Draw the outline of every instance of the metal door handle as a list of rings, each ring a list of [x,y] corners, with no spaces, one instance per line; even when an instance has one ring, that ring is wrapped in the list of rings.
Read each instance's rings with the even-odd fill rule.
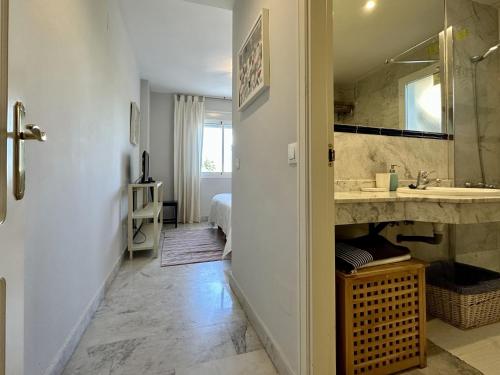
[[[24,125],[24,121],[26,113],[25,107],[22,102],[17,102],[14,109],[14,132],[15,136],[14,149],[14,193],[17,200],[23,199],[25,191],[26,174],[25,167],[24,153],[25,141],[29,140],[33,140],[41,142],[45,142],[47,139],[47,135],[38,126],[31,124]]]
[[[45,132],[41,131],[41,129],[36,125],[32,124],[28,124],[27,126],[26,124],[26,131],[24,131],[20,133],[20,138],[23,140],[35,140],[40,142],[44,142],[47,140],[47,136]]]

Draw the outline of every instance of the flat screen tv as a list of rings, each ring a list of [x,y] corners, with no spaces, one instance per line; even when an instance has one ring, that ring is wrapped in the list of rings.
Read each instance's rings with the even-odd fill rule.
[[[146,151],[144,151],[142,155],[142,175],[141,182],[144,183],[150,182],[151,179],[149,173],[149,153]]]

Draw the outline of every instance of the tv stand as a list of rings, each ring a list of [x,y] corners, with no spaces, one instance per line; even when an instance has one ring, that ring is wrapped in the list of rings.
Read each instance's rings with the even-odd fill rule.
[[[162,227],[163,209],[163,182],[149,182],[147,183],[141,183],[129,184],[128,189],[128,247],[130,259],[133,259],[133,254],[135,251],[148,250],[152,250],[153,257],[157,258],[160,241]],[[138,204],[138,199],[134,199],[134,195],[142,190],[142,203]],[[151,200],[148,192],[151,188]],[[133,230],[137,226],[137,231]]]

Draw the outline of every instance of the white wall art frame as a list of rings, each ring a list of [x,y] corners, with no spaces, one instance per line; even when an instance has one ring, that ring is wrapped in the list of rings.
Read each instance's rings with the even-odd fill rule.
[[[269,27],[269,9],[262,9],[248,36],[245,40],[237,56],[237,90],[238,110],[242,111],[267,89],[270,87],[270,68]]]
[[[140,110],[138,106],[135,102],[131,102],[130,119],[130,143],[136,146],[139,142],[140,136]]]

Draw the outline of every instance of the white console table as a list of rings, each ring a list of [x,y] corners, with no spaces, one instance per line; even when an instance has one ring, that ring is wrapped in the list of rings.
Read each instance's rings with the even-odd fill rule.
[[[163,210],[163,182],[152,182],[154,183],[134,184],[129,184],[128,189],[128,247],[130,259],[133,259],[133,252],[144,250],[152,250],[154,258],[158,256],[162,226]],[[142,201],[139,205],[139,195],[142,191]],[[150,192],[152,192],[152,199],[150,199]]]

